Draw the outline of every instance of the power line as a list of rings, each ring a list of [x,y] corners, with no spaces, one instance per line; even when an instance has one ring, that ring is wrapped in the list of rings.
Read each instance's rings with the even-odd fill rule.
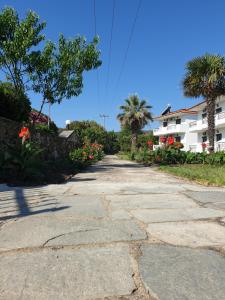
[[[111,61],[112,45],[113,30],[114,26],[115,10],[115,6],[116,2],[117,1],[113,0],[113,4],[112,19],[110,35],[109,50],[109,56],[107,72],[106,90],[106,96],[108,95],[108,91],[109,79],[110,71]]]
[[[121,67],[119,75],[116,86],[117,88],[119,84],[123,73],[127,58],[128,54],[132,39],[135,29],[136,24],[138,17],[142,2],[142,0],[139,0],[139,1],[136,12],[135,17],[133,21],[132,28],[131,26],[131,31],[129,36],[128,43],[125,53],[123,61]]]
[[[98,115],[101,117],[99,118],[103,118],[104,129],[106,129],[105,122],[106,124],[106,118],[109,118],[109,115],[102,114]]]
[[[97,25],[96,10],[96,0],[93,0],[93,4],[94,16],[94,33],[96,37],[97,34]],[[99,76],[99,72],[97,68],[97,95],[98,103],[100,103],[100,91]]]

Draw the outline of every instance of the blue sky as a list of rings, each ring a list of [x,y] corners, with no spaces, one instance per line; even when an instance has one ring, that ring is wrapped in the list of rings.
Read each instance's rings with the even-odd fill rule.
[[[146,99],[153,107],[152,111],[154,115],[159,114],[169,102],[174,109],[190,106],[199,101],[195,99],[186,99],[183,95],[181,83],[184,73],[185,63],[194,57],[207,53],[213,53],[224,54],[225,44],[225,0],[219,0],[142,0],[140,11],[124,69],[119,85],[117,83],[122,63],[128,43],[129,36],[137,8],[139,0],[116,0],[114,26],[112,42],[112,49],[111,64],[108,89],[106,87],[109,56],[109,46],[113,4],[113,0],[96,0],[96,10],[97,32],[100,37],[99,47],[103,63],[99,70],[87,72],[84,77],[84,91],[79,97],[68,100],[52,107],[52,118],[58,126],[63,127],[66,119],[75,120],[91,119],[102,122],[98,115],[104,113],[110,116],[106,123],[107,130],[118,130],[120,126],[115,116],[120,112],[118,108],[126,97],[133,93],[137,93],[140,97]],[[18,12],[22,18],[29,9],[36,11],[41,19],[47,22],[47,26],[44,32],[47,39],[56,41],[61,32],[68,38],[78,35],[85,35],[89,41],[94,37],[94,21],[93,0],[72,0],[56,1],[50,0],[46,1],[40,0],[0,0],[1,6],[13,6]],[[41,95],[30,93],[33,107],[40,108]],[[99,76],[99,92],[98,94],[97,76]]]

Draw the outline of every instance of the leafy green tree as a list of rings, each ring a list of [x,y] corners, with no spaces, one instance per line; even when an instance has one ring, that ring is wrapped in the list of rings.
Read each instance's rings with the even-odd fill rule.
[[[115,154],[119,152],[120,148],[119,142],[118,139],[118,134],[117,134],[113,131],[108,131],[110,132],[106,132],[105,137],[104,148],[104,152],[107,154]]]
[[[0,82],[0,116],[13,120],[21,122],[22,121],[27,121],[29,118],[29,114],[31,110],[30,102],[26,95],[21,93],[22,92],[18,93],[13,84],[9,82]]]
[[[151,121],[153,121],[153,119],[150,110],[153,107],[149,105],[148,106],[146,101],[144,100],[140,100],[138,96],[137,95],[133,95],[131,96],[125,100],[125,105],[120,106],[120,109],[124,111],[117,116],[117,117],[120,122],[122,127],[127,127],[130,129],[131,133],[131,148],[132,152],[136,150],[138,132],[146,125]]]
[[[106,132],[104,128],[96,122],[94,121],[73,121],[69,126],[69,130],[74,130],[78,140],[79,140],[81,146],[85,143],[98,143],[103,145],[104,147],[105,142],[105,138]]]
[[[45,28],[45,23],[39,21],[39,17],[33,11],[29,11],[24,19],[20,20],[18,15],[16,11],[12,8],[6,8],[1,11],[0,16],[0,67],[1,71],[5,74],[7,80],[13,83],[17,91],[22,91],[23,94],[26,90],[25,86],[28,78],[27,75],[30,70],[34,68],[33,64],[38,56],[39,52],[32,49],[40,43],[40,42],[44,40],[44,35],[41,34],[41,31]]]
[[[83,72],[99,67],[102,63],[99,59],[100,55],[100,51],[96,49],[98,42],[97,36],[91,43],[87,43],[84,37],[77,37],[68,41],[62,34],[59,38],[58,46],[51,42],[47,42],[43,50],[38,57],[38,62],[35,56],[36,64],[30,75],[31,80],[32,79],[34,91],[43,95],[43,99],[40,112],[41,111],[45,103],[60,103],[64,99],[70,99],[71,97],[80,95],[83,87]]]
[[[207,54],[201,57],[198,57],[188,62],[186,66],[186,72],[185,77],[183,83],[183,87],[185,96],[190,97],[198,97],[202,96],[205,98],[207,106],[208,132],[209,141],[210,149],[213,153],[214,149],[215,121],[215,105],[217,96],[225,95],[225,60],[223,56]]]

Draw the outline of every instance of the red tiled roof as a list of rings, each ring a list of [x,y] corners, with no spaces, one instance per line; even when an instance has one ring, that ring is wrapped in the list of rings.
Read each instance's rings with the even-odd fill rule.
[[[159,115],[161,116],[154,117],[154,119],[157,119],[169,116],[176,114],[180,114],[178,113],[185,114],[190,114],[194,115],[197,114],[197,111],[195,111],[188,109],[179,109],[181,110],[177,110],[164,115]]]

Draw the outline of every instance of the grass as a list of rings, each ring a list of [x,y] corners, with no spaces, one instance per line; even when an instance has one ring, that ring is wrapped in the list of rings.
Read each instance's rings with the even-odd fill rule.
[[[190,180],[192,180],[205,185],[221,186],[225,186],[225,166],[200,165],[194,165],[186,164],[184,165],[162,166],[161,165],[159,169],[165,172],[170,173],[177,176],[186,178]]]

